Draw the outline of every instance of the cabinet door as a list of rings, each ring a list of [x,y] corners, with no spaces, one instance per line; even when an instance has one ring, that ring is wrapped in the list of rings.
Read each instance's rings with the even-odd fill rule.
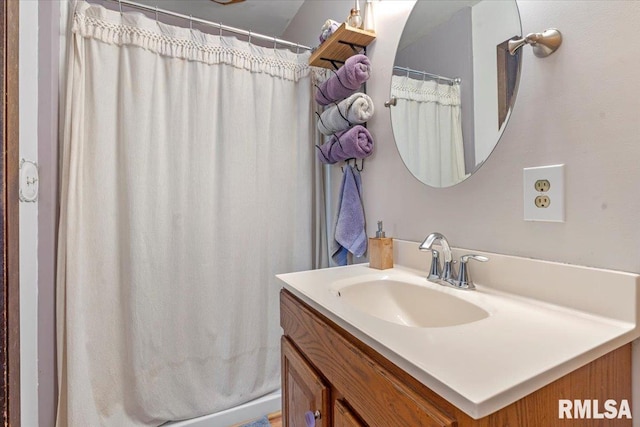
[[[330,427],[329,388],[322,379],[286,337],[282,337],[282,379],[283,401],[283,417],[284,427]],[[310,414],[316,414],[315,418]]]
[[[340,400],[336,400],[334,405],[333,412],[333,427],[365,427],[365,424],[347,407]]]

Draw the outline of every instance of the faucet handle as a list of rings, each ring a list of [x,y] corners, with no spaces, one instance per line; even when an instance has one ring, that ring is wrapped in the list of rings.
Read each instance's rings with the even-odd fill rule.
[[[461,264],[466,264],[470,258],[471,259],[481,262],[485,262],[489,261],[489,258],[484,256],[473,254],[469,254],[461,256],[460,260]]]
[[[473,254],[463,255],[460,259],[460,269],[458,279],[455,283],[457,287],[465,289],[475,289],[475,286],[472,281],[468,269],[467,264],[469,260],[475,260],[481,262],[485,262],[489,261],[489,258],[484,256]]]

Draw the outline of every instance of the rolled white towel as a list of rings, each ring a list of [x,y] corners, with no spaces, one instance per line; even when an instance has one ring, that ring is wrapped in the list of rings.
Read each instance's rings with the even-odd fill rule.
[[[325,135],[331,135],[335,133],[349,128],[357,124],[361,124],[369,120],[372,116],[374,112],[374,106],[370,97],[363,93],[358,92],[341,101],[337,104],[330,107],[323,112],[320,117],[317,124],[318,130]]]

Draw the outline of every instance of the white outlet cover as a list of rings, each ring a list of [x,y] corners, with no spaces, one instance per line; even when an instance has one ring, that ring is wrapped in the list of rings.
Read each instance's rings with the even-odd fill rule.
[[[531,221],[565,222],[564,177],[564,164],[550,166],[523,168],[523,177],[524,189],[523,193],[524,205],[524,220]],[[535,206],[535,198],[540,195],[545,195],[549,197],[550,201],[549,207],[545,208],[539,208]],[[546,192],[540,192],[535,189],[535,182],[541,179],[547,179],[550,183],[550,189]]]

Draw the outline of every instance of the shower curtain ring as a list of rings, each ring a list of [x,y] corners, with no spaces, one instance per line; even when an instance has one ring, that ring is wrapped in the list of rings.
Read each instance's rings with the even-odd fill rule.
[[[250,46],[251,42],[251,37],[252,35],[250,29],[248,32],[248,43]]]
[[[272,38],[274,39],[274,52],[276,51],[277,47],[277,39],[276,37]]]
[[[298,43],[296,43],[296,53],[299,54],[300,52],[300,44]]]
[[[158,6],[156,3],[155,10],[155,17],[157,23],[159,19],[158,12]]]
[[[223,31],[222,24],[220,21],[219,26],[219,38],[221,42],[222,40],[222,33]]]
[[[122,16],[123,11],[122,13],[122,4],[121,0],[118,0],[119,7],[119,11]]]
[[[189,20],[190,31],[194,30],[193,29],[193,17],[191,14]]]

